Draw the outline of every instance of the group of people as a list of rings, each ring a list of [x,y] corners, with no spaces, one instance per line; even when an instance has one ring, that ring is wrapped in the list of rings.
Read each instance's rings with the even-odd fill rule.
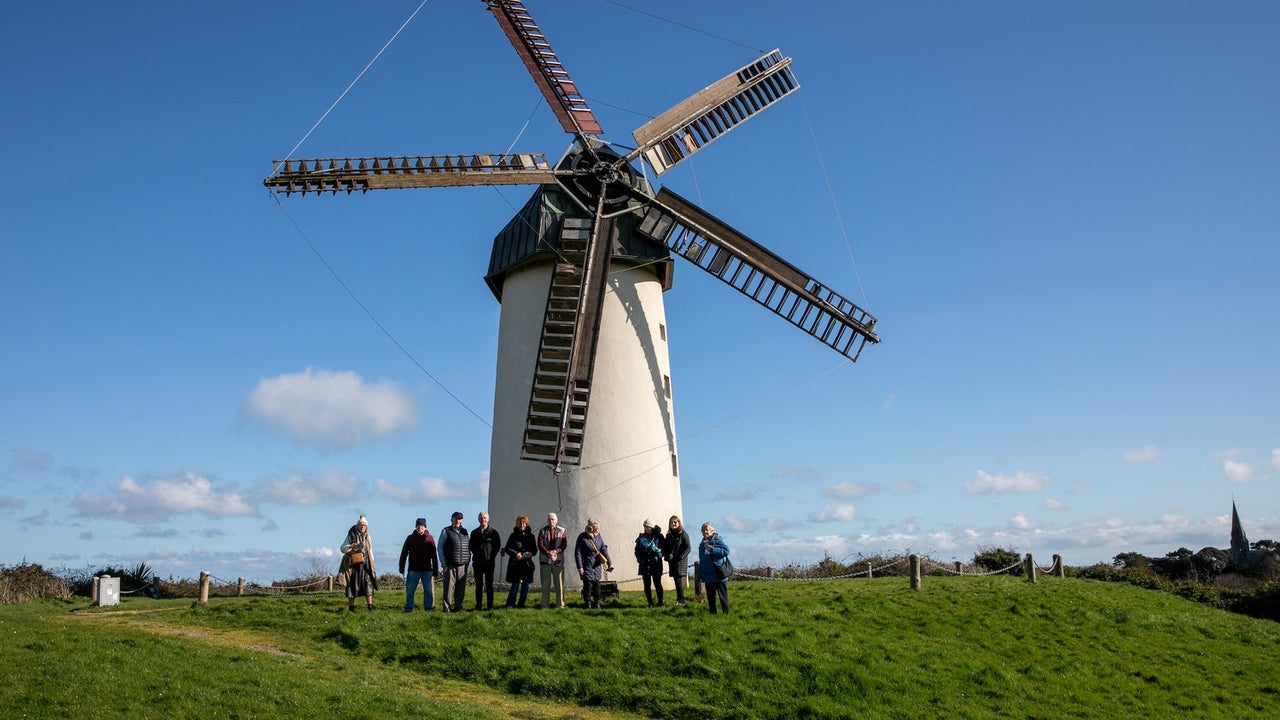
[[[478,526],[470,531],[463,527],[463,513],[453,512],[450,525],[440,530],[438,542],[429,531],[425,518],[417,518],[414,531],[403,541],[397,570],[405,579],[405,613],[414,611],[417,585],[423,586],[423,607],[427,612],[435,609],[433,577],[440,574],[443,586],[441,608],[445,612],[462,612],[469,568],[474,572],[475,610],[493,609],[494,575],[499,555],[506,555],[507,608],[524,608],[535,570],[539,572],[542,608],[564,608],[564,569],[569,548],[567,531],[559,526],[557,514],[548,512],[546,525],[533,534],[528,517],[518,515],[504,545],[499,533],[490,526],[488,512],[478,513]],[[649,607],[664,605],[663,566],[674,580],[677,605],[684,605],[691,542],[679,516],[672,515],[665,535],[661,527],[645,519],[634,552]],[[345,586],[349,610],[355,611],[357,599],[364,597],[368,610],[374,610],[373,595],[378,583],[367,519],[362,513],[340,547],[343,556],[339,570],[339,583]],[[581,582],[584,605],[589,608],[600,608],[602,578],[615,567],[597,521],[589,519],[573,545],[573,557]],[[729,610],[725,568],[729,549],[710,523],[703,523],[698,553],[700,577],[706,588],[711,614]]]

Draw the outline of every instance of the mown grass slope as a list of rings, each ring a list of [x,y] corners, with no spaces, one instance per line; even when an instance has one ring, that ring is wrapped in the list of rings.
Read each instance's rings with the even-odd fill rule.
[[[1280,717],[1280,625],[1208,608],[1179,598],[1126,585],[1046,577],[1034,585],[1008,576],[925,578],[922,591],[911,591],[903,578],[731,584],[732,615],[712,617],[701,604],[649,610],[635,594],[604,610],[500,611],[454,615],[399,612],[399,594],[381,592],[378,611],[347,613],[339,596],[216,598],[200,609],[179,601],[128,601],[118,609],[89,609],[85,601],[43,602],[0,608],[0,659],[10,680],[0,684],[0,706],[20,709],[30,717],[138,717],[359,717],[368,706],[379,715],[550,717],[623,716],[671,717],[951,718]]]

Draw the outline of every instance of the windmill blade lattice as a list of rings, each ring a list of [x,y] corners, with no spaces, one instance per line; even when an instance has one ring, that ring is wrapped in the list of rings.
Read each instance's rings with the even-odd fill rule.
[[[637,230],[641,234],[665,245],[675,254],[688,260],[851,360],[856,360],[866,342],[879,343],[873,316],[770,251],[670,190],[662,188],[648,208]]]
[[[774,50],[685,100],[634,131],[633,136],[639,147],[627,156],[628,161],[642,155],[659,176],[722,135],[799,88],[799,83],[790,68],[791,59]]]
[[[555,182],[555,174],[542,153],[467,155],[371,157],[286,160],[273,161],[277,172],[263,181],[265,186],[285,194],[316,192],[366,192],[370,190],[495,185],[547,184]]]

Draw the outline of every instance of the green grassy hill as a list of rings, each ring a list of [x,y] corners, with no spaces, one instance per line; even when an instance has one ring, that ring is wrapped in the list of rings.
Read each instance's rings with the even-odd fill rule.
[[[89,608],[87,600],[36,602],[0,607],[1,706],[9,717],[301,718],[335,717],[704,718],[1121,718],[1280,718],[1280,625],[1122,584],[1042,577],[1038,584],[1001,577],[925,577],[922,591],[910,591],[904,578],[731,583],[732,615],[712,617],[702,605],[650,609],[633,593],[604,610],[504,611],[458,614],[402,614],[400,593],[380,592],[378,611],[348,613],[340,596],[216,598],[198,609],[188,601],[127,599],[119,608]]]

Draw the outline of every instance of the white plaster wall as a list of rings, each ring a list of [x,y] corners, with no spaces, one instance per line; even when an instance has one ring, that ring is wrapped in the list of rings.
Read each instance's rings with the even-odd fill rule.
[[[504,285],[500,322],[488,507],[492,525],[507,536],[517,514],[527,515],[535,532],[546,523],[546,513],[556,511],[572,545],[589,517],[598,520],[616,567],[610,578],[624,582],[638,577],[633,548],[645,518],[666,527],[669,516],[682,513],[680,483],[673,464],[676,448],[672,403],[663,384],[670,375],[669,356],[661,327],[666,324],[661,284],[649,269],[626,267],[614,261],[604,305],[581,466],[568,466],[558,479],[548,465],[519,458],[550,273],[550,264],[537,264],[510,274]],[[566,584],[579,585],[571,558],[566,573]]]

